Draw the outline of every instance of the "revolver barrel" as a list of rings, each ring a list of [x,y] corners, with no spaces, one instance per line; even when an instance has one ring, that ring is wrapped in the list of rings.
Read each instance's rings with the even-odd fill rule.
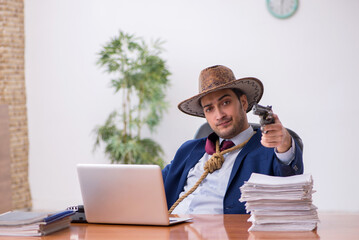
[[[255,104],[253,107],[253,114],[258,115],[260,118],[260,123],[262,126],[268,124],[274,123],[273,113],[272,110],[272,106],[262,106],[256,103]]]

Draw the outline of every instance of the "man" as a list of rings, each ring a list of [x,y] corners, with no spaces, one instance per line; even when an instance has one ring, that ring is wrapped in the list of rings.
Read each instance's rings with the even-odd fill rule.
[[[263,94],[263,86],[260,80],[253,78],[236,79],[232,71],[228,67],[216,65],[205,69],[199,75],[199,94],[182,102],[178,106],[181,111],[194,116],[205,117],[208,123],[214,132],[206,138],[187,141],[179,148],[172,162],[162,170],[168,206],[172,207],[169,212],[176,214],[246,214],[244,204],[239,202],[240,194],[239,187],[243,185],[244,181],[248,180],[252,172],[276,176],[286,176],[303,173],[302,152],[298,145],[281,123],[277,115],[273,114],[275,122],[264,126],[255,132],[248,122],[246,113],[250,111],[255,103],[259,102]],[[222,146],[230,145],[228,150],[221,150]]]

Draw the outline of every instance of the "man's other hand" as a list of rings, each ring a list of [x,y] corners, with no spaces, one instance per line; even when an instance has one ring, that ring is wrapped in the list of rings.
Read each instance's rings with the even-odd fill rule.
[[[290,149],[292,142],[291,137],[289,133],[285,127],[284,128],[278,117],[276,114],[273,114],[275,121],[273,124],[269,124],[264,126],[261,128],[262,132],[262,135],[261,144],[266,147],[271,148],[276,148],[278,153],[282,153],[287,151]]]

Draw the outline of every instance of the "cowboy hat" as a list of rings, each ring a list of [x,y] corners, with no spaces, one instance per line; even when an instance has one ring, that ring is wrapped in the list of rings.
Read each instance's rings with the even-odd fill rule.
[[[185,113],[191,115],[201,117],[205,117],[202,106],[200,104],[200,99],[207,94],[216,91],[223,89],[234,88],[238,89],[247,96],[248,105],[247,112],[251,110],[254,104],[259,102],[262,96],[264,91],[262,82],[258,78],[249,77],[238,79],[236,79],[231,69],[220,65],[216,65],[207,68],[201,71],[199,78],[199,94],[192,97],[179,103],[178,108]]]

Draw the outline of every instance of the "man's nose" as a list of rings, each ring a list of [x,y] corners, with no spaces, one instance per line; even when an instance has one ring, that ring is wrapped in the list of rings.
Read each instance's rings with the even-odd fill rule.
[[[220,108],[217,108],[216,111],[216,120],[220,120],[221,119],[225,116],[225,112]]]

